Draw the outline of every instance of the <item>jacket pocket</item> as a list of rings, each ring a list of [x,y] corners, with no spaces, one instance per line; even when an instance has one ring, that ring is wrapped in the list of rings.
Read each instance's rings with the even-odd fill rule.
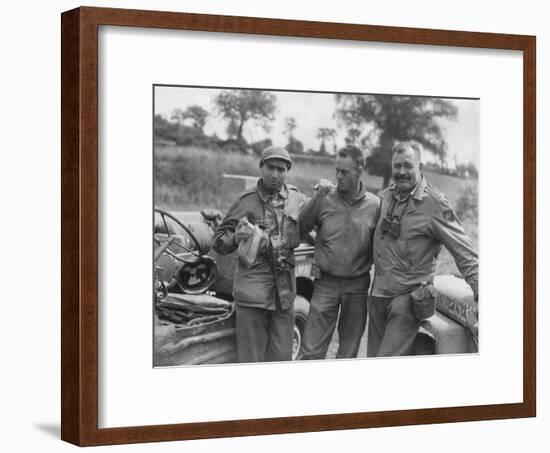
[[[285,240],[287,248],[293,249],[300,244],[300,236],[298,216],[297,214],[293,213],[285,212]]]
[[[409,241],[401,237],[396,240],[397,252],[401,261],[403,265],[404,269],[409,270],[413,267],[411,252],[409,246]]]

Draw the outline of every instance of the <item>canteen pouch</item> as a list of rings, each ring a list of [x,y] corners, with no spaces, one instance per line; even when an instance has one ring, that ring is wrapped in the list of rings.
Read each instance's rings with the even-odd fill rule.
[[[436,290],[432,284],[423,284],[411,293],[411,296],[414,314],[419,321],[422,321],[429,318],[435,314],[435,302]]]

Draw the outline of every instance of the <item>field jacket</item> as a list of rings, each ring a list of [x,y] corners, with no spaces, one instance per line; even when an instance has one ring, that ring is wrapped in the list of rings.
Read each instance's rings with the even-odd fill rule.
[[[237,224],[241,218],[246,217],[248,221],[265,230],[269,236],[280,234],[283,238],[283,246],[287,251],[287,255],[289,265],[287,270],[277,270],[273,257],[262,253],[252,267],[248,269],[239,262],[236,268],[233,289],[233,296],[237,305],[261,308],[272,310],[281,309],[287,309],[292,306],[296,293],[296,287],[294,269],[294,250],[300,243],[300,231],[298,226],[299,212],[305,200],[305,196],[296,188],[290,185],[284,185],[279,193],[284,199],[284,203],[282,219],[279,224],[273,207],[270,201],[270,194],[264,189],[260,178],[256,187],[242,194],[229,210],[214,234],[213,243],[214,250],[218,253],[224,255],[234,252],[238,248],[234,238]]]
[[[376,195],[366,192],[361,184],[360,192],[354,200],[349,201],[337,190],[332,191],[328,195],[315,197],[305,205],[300,214],[300,225],[302,233],[306,233],[317,227],[314,256],[316,265],[325,273],[339,277],[352,278],[367,274],[373,261],[372,252],[372,239],[379,212],[380,200]]]
[[[375,231],[374,242],[374,252],[375,274],[372,291],[372,296],[385,297],[392,297],[404,294],[413,290],[423,282],[433,282],[437,261],[442,245],[446,247],[454,258],[458,268],[477,297],[478,287],[478,255],[471,241],[444,194],[429,183],[423,177],[413,191],[404,201],[398,198],[393,185],[379,193],[382,202],[380,217]],[[388,212],[400,219],[400,235],[396,238],[383,231],[382,223]]]

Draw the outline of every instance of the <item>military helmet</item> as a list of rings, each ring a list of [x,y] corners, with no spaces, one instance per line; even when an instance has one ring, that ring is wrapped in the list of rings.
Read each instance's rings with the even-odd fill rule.
[[[289,154],[287,150],[282,147],[276,146],[269,146],[263,150],[259,164],[260,167],[262,167],[265,161],[271,159],[279,159],[285,161],[288,165],[288,169],[290,169],[292,165],[292,161]]]

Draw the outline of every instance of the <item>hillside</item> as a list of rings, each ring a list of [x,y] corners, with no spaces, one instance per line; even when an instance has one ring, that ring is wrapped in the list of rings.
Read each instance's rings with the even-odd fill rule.
[[[190,147],[160,146],[155,149],[154,166],[155,205],[169,209],[186,210],[198,210],[208,207],[225,211],[234,200],[236,193],[225,192],[222,182],[223,173],[251,176],[259,176],[258,161],[256,157],[237,153],[230,153]],[[334,171],[330,161],[323,159],[306,158],[299,156],[295,161],[286,181],[296,186],[306,194],[311,195],[313,186],[322,178],[334,180]],[[426,172],[427,179],[446,194],[453,205],[455,205],[463,188],[474,183],[470,180],[466,180],[431,172]],[[378,191],[382,185],[382,178],[365,174],[362,178],[364,185],[372,192]]]

